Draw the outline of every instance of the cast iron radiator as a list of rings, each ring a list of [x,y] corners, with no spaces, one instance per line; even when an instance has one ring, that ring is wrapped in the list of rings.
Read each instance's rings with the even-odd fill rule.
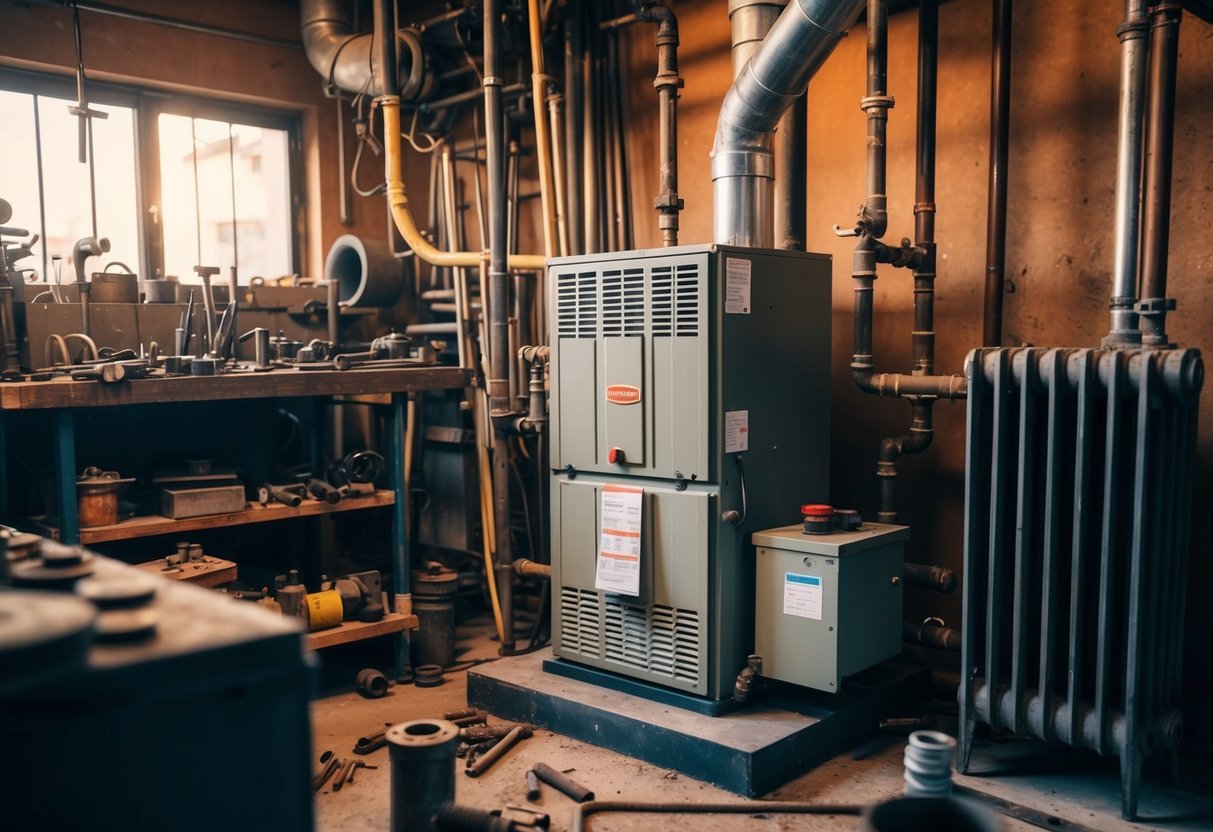
[[[1181,729],[1180,696],[1185,589],[1199,392],[1203,382],[1203,363],[1198,350],[1012,349],[978,349],[969,354],[963,597],[964,612],[958,769],[968,771],[975,724],[1120,756],[1123,816],[1135,818],[1143,761],[1154,752],[1170,752],[1173,767]]]

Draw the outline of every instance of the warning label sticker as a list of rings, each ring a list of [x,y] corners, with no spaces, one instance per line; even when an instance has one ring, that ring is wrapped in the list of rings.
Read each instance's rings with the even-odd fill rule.
[[[729,314],[751,314],[751,279],[752,263],[749,259],[727,257],[726,262],[726,281],[725,312]]]
[[[599,553],[596,566],[595,588],[607,592],[636,596],[640,595],[640,572],[643,489],[612,485],[604,485],[601,494],[601,529]]]
[[[785,573],[783,608],[783,614],[822,621],[822,579],[817,576],[811,576],[794,573]]]
[[[748,451],[748,410],[726,411],[724,417],[724,435],[725,453],[736,453]]]

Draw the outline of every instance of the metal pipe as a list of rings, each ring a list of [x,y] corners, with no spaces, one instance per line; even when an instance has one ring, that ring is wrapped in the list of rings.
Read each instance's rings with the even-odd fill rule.
[[[419,104],[417,109],[429,113],[435,113],[464,104],[482,99],[483,93],[481,89],[472,88],[441,98]],[[504,87],[502,91],[503,99],[508,100],[522,96],[528,91],[525,84],[515,83]]]
[[[390,832],[430,832],[437,829],[432,819],[441,807],[454,799],[456,749],[459,742],[459,727],[446,720],[414,720],[393,726],[385,733],[391,762],[391,799]]]
[[[485,126],[489,244],[487,295],[488,312],[489,368],[487,383],[491,418],[495,420],[511,413],[510,383],[513,353],[509,351],[509,271],[507,257],[507,215],[505,169],[504,114],[501,95],[502,79],[500,75],[501,0],[486,0],[484,7],[483,83],[485,102]],[[492,466],[497,548],[494,579],[502,612],[502,652],[513,651],[512,565],[509,456],[510,442],[503,434],[494,448]]]
[[[411,212],[402,176],[402,155],[400,111],[400,100],[398,96],[381,96],[375,100],[383,112],[384,126],[384,150],[388,200],[397,230],[416,255],[432,265],[447,267],[477,267],[484,256],[483,252],[440,250],[427,240],[418,227]],[[546,258],[541,255],[519,255],[508,257],[509,268],[525,271],[540,271],[546,267]]]
[[[582,212],[583,177],[582,134],[584,123],[582,88],[582,71],[584,12],[582,3],[574,3],[569,6],[564,32],[565,83],[564,138],[567,220],[568,254],[584,254],[584,232]]]
[[[536,161],[538,169],[543,219],[542,227],[545,253],[550,258],[557,250],[557,209],[552,163],[552,140],[543,106],[546,96],[547,77],[545,73],[544,53],[542,35],[542,23],[538,0],[528,0],[528,16],[532,71],[532,108],[536,148]]]
[[[771,149],[772,132],[783,114],[807,88],[808,82],[857,18],[863,6],[862,0],[793,0],[775,22],[759,50],[750,59],[726,95],[721,109],[712,156],[712,173],[714,184],[714,241],[743,246],[771,247],[773,243],[773,155]]]
[[[1138,345],[1141,339],[1136,311],[1140,226],[1144,97],[1149,24],[1145,0],[1128,0],[1125,4],[1125,21],[1117,30],[1121,52],[1121,75],[1119,99],[1113,282],[1111,302],[1111,329],[1104,343],[1105,347]]]
[[[1150,19],[1148,106],[1146,124],[1142,219],[1141,303],[1138,307],[1143,346],[1150,348],[1170,348],[1165,326],[1167,310],[1174,307],[1174,300],[1166,297],[1170,221],[1175,99],[1179,39],[1182,10],[1177,4],[1164,3],[1152,9]]]
[[[264,46],[295,50],[302,48],[300,43],[292,40],[275,38],[151,13],[87,0],[59,0],[59,5],[67,7],[76,7],[80,10],[197,33],[218,36]]]
[[[837,815],[860,816],[865,807],[857,805],[836,805],[783,801],[743,800],[731,803],[689,802],[683,801],[648,803],[629,801],[594,801],[574,804],[570,822],[570,832],[584,832],[589,826],[586,819],[591,815],[612,813],[681,815],[686,814],[720,814],[751,815],[774,814]]]
[[[553,150],[552,157],[557,223],[558,252],[562,256],[570,255],[570,226],[567,175],[565,123],[562,106],[565,97],[558,93],[549,95],[547,102],[553,140]]]
[[[994,0],[991,79],[991,107],[985,299],[984,304],[983,345],[1000,347],[1002,339],[1003,305],[1006,250],[1007,201],[1010,108],[1012,11],[1012,0]]]
[[[677,129],[677,112],[678,90],[684,86],[684,79],[679,75],[677,52],[679,37],[676,15],[670,7],[660,2],[643,8],[639,14],[641,19],[658,25],[657,36],[658,70],[654,83],[659,99],[659,128],[660,172],[658,194],[654,204],[659,216],[659,226],[664,247],[678,245],[679,213],[685,204],[678,194]]]
[[[806,251],[807,213],[806,199],[807,191],[807,94],[799,97],[780,121],[775,134],[774,145],[776,157],[774,195],[775,246],[783,250]]]
[[[382,95],[395,93],[395,86],[385,90],[381,83],[376,83],[377,76],[376,70],[383,53],[372,47],[373,33],[354,34],[347,10],[347,4],[341,0],[301,0],[301,32],[304,51],[315,70],[330,83],[347,92],[362,93],[369,87]]]
[[[859,105],[867,116],[867,133],[866,196],[861,211],[861,221],[865,222],[869,232],[876,240],[882,238],[887,228],[887,156],[886,145],[888,110],[893,107],[893,99],[887,93],[887,64],[888,0],[867,0],[867,77],[866,94]]]

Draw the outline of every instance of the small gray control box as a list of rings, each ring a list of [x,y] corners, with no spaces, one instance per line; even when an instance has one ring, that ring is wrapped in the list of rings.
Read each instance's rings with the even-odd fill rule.
[[[756,549],[755,653],[762,658],[762,676],[824,691],[838,693],[843,678],[900,654],[903,600],[904,542],[910,536],[908,527],[866,522],[855,531],[816,535],[806,534],[801,524],[757,532],[751,536]]]

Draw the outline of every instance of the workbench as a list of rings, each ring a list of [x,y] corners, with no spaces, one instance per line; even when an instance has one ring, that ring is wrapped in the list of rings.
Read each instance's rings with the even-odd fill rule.
[[[410,394],[431,390],[463,388],[471,382],[469,371],[441,365],[384,369],[322,370],[277,369],[266,372],[239,371],[212,376],[155,377],[108,383],[60,378],[42,382],[27,381],[0,383],[0,505],[8,514],[8,475],[5,451],[5,415],[19,411],[48,411],[52,424],[59,517],[54,525],[45,524],[41,531],[67,544],[88,544],[167,534],[387,506],[393,507],[391,547],[395,595],[410,594],[409,546],[407,536],[408,501],[401,498],[405,476],[402,442],[407,422],[407,404]],[[322,403],[333,396],[386,395],[390,408],[386,447],[381,450],[388,463],[389,488],[363,496],[353,496],[334,505],[310,500],[299,507],[247,505],[243,512],[180,520],[151,516],[135,517],[113,525],[80,530],[77,513],[76,413],[81,409],[246,399],[313,398]],[[398,666],[408,666],[407,645],[401,637],[397,643]],[[385,633],[384,627],[353,627],[368,637]],[[314,436],[312,453],[315,463],[322,459],[321,440]],[[392,624],[401,623],[393,613]],[[344,643],[326,638],[325,643]]]

